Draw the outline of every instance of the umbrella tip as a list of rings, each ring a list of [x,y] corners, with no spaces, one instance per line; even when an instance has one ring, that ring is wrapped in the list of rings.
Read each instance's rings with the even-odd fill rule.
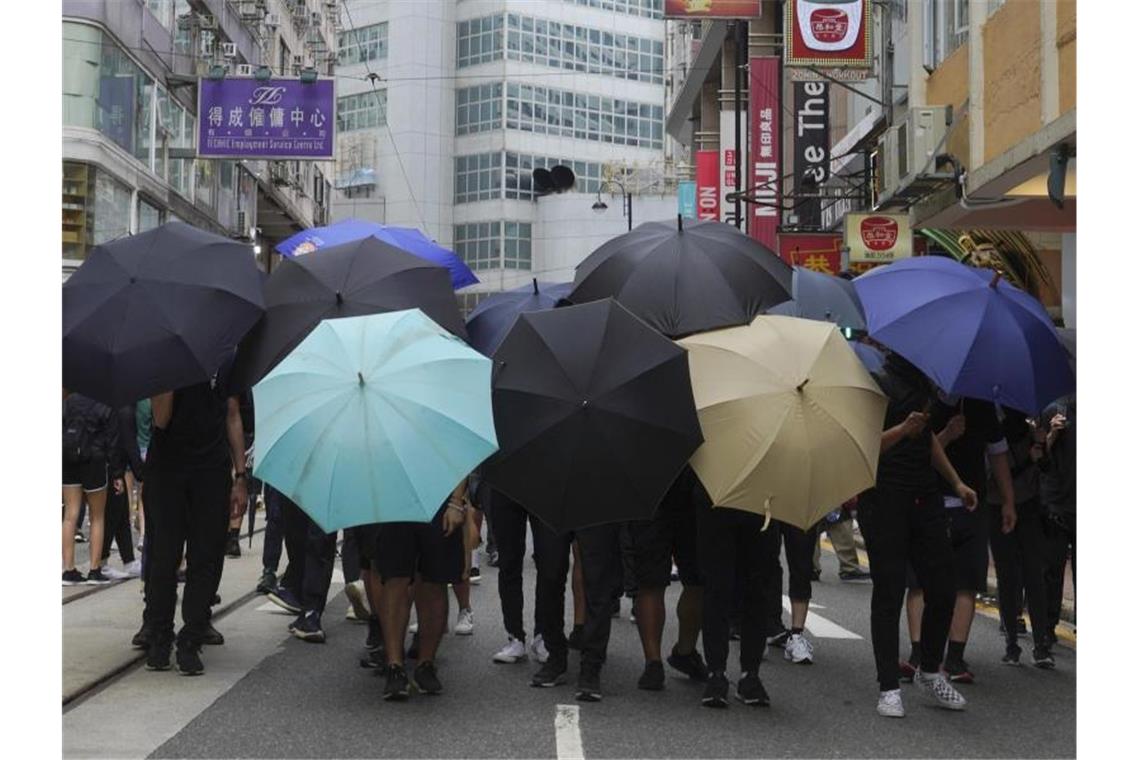
[[[537,278],[532,278],[532,282],[533,290],[534,294],[537,295],[539,294],[539,290],[537,284]]]
[[[359,385],[363,387],[365,383],[362,373],[358,371],[358,375]]]
[[[683,219],[682,215],[678,212],[677,218],[677,222],[678,232],[683,232]]]
[[[796,388],[797,392],[802,393],[804,386],[809,382],[810,378],[805,378]]]

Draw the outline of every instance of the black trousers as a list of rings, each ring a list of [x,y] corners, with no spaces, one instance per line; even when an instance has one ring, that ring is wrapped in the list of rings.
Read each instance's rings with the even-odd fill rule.
[[[177,594],[177,574],[184,547],[187,566],[182,602],[183,627],[178,634],[178,642],[199,646],[210,625],[210,603],[220,584],[229,519],[229,496],[232,483],[229,464],[211,468],[184,469],[156,464],[148,467],[143,487],[146,524],[147,559],[144,624],[159,636],[172,635]]]
[[[105,513],[104,537],[101,558],[105,562],[109,559],[113,540],[116,545],[121,559],[124,564],[132,563],[135,558],[133,537],[130,525],[129,506],[129,498],[125,485],[122,494],[116,494],[112,483],[107,490],[107,499]]]
[[[861,495],[859,502],[859,521],[866,541],[873,583],[871,606],[871,632],[880,690],[898,689],[899,621],[906,591],[906,571],[908,560],[913,566],[925,599],[921,633],[921,669],[929,674],[937,672],[942,660],[956,595],[953,557],[948,520],[941,496],[908,494],[873,488]]]
[[[1000,615],[1006,631],[1007,645],[1014,646],[1017,642],[1017,621],[1020,614],[1023,591],[1030,617],[1035,645],[1043,646],[1045,633],[1049,628],[1045,589],[1045,535],[1040,503],[1034,498],[1017,505],[1017,522],[1014,530],[1008,534],[1002,534],[1000,508],[990,507],[990,546],[997,576]]]
[[[631,599],[637,597],[638,587],[638,581],[636,572],[637,560],[637,554],[632,534],[629,529],[628,524],[622,523],[619,528],[619,544],[621,555],[622,584],[613,598],[619,598],[623,593]]]
[[[291,590],[300,602],[304,612],[323,613],[331,583],[336,553],[336,532],[326,533],[297,505],[284,495],[280,494],[284,524],[284,539],[288,555],[288,565],[279,585]]]
[[[538,567],[538,531],[544,527],[518,503],[501,493],[488,488],[485,507],[499,555],[498,576],[498,589],[504,626],[509,635],[521,641],[526,641],[526,629],[523,621],[524,613],[523,574],[527,543],[527,525],[529,520],[532,532],[536,534],[534,564]],[[541,584],[536,587],[534,618],[534,634],[539,635],[542,631],[539,612],[539,598],[544,590]]]
[[[278,570],[282,553],[284,534],[284,529],[282,513],[282,495],[273,487],[265,484],[265,498],[266,522],[265,526],[262,563],[264,569],[276,574]]]
[[[357,533],[354,529],[344,530],[340,553],[345,583],[350,584],[360,579],[361,575],[360,552],[357,542]]]
[[[740,597],[740,663],[743,672],[754,672],[758,669],[765,646],[766,612],[771,606],[771,581],[778,571],[779,532],[773,522],[767,530],[761,530],[765,519],[757,514],[731,508],[713,507],[706,502],[697,507],[697,550],[704,586],[702,621],[702,635],[705,658],[711,672],[726,672],[729,649],[729,622],[736,595]],[[777,586],[775,599],[778,606],[780,594]]]
[[[1060,620],[1063,597],[1065,563],[1071,550],[1071,568],[1074,590],[1074,621],[1075,617],[1077,556],[1076,541],[1076,514],[1066,515],[1045,521],[1046,550],[1045,563],[1045,578],[1048,624],[1048,630],[1053,631]]]

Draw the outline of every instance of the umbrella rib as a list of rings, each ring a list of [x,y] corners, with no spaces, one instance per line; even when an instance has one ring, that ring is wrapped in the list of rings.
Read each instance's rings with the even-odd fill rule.
[[[859,452],[870,472],[875,469],[869,460],[866,453],[860,445],[857,439],[851,434],[850,430],[841,423],[830,411],[809,396],[808,400],[813,409],[817,410],[825,416],[842,431],[851,441]],[[869,389],[859,388],[852,386],[846,386],[850,389],[870,394],[879,398],[875,392]]]

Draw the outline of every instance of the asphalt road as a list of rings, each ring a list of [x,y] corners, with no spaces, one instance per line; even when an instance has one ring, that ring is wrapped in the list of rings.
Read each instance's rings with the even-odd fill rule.
[[[201,680],[136,671],[65,715],[65,734],[99,729],[113,731],[107,720],[138,721],[137,710],[150,709],[153,720],[168,722],[168,737],[150,747],[139,741],[140,756],[173,757],[464,757],[575,757],[578,740],[584,757],[1075,757],[1076,658],[1074,649],[1058,647],[1056,671],[1001,667],[1002,644],[996,620],[979,615],[966,656],[979,682],[961,688],[970,705],[963,714],[928,707],[912,687],[903,686],[908,716],[902,720],[881,719],[875,712],[877,693],[868,627],[870,586],[838,582],[834,556],[824,553],[824,580],[814,585],[815,625],[816,665],[792,666],[777,651],[765,661],[760,674],[773,700],[770,709],[747,708],[734,701],[726,711],[700,707],[701,686],[671,673],[664,693],[641,692],[635,686],[642,664],[638,637],[624,601],[622,620],[615,620],[608,661],[601,678],[606,699],[597,705],[574,702],[572,685],[544,690],[527,686],[535,664],[496,665],[489,659],[504,641],[493,569],[485,567],[483,582],[473,592],[477,623],[474,637],[446,636],[438,662],[445,692],[439,697],[414,696],[407,704],[382,702],[383,679],[358,666],[366,629],[343,619],[346,601],[339,589],[325,616],[326,644],[317,646],[287,637],[287,618],[268,611],[260,597],[217,625],[230,640],[225,647],[205,652],[208,673]],[[577,706],[577,731],[572,725],[555,738],[559,705]],[[527,619],[533,599],[533,567],[527,567]],[[665,646],[675,641],[675,621],[668,621]],[[736,644],[730,658],[730,679],[735,677]]]

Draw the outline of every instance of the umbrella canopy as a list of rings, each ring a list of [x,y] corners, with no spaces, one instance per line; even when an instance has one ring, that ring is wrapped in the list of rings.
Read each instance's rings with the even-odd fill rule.
[[[832,322],[840,326],[860,330],[866,330],[866,323],[862,305],[852,282],[837,276],[800,267],[795,267],[792,279],[792,293],[797,312],[794,316],[816,320]]]
[[[544,283],[534,279],[532,283],[509,291],[493,294],[481,302],[469,315],[466,324],[470,344],[486,356],[492,355],[520,313],[552,309],[567,295],[571,287],[571,283]]]
[[[373,237],[421,258],[447,268],[451,278],[452,288],[457,289],[480,282],[467,265],[452,251],[441,246],[417,229],[391,226],[350,218],[328,226],[311,228],[298,233],[280,243],[274,248],[285,257],[298,256],[321,249],[366,238]]]
[[[683,223],[680,219],[675,223],[649,222],[600,246],[577,267],[573,290],[566,299],[575,304],[612,297],[665,336],[674,338],[706,330],[749,323],[755,315],[791,297],[791,268],[772,252],[732,226],[718,222]]]
[[[273,272],[265,286],[266,314],[241,342],[234,370],[234,380],[238,387],[248,388],[261,379],[307,336],[322,320],[420,308],[430,318],[454,334],[466,338],[466,332],[446,270],[373,238],[364,238],[324,250],[319,256],[302,256],[285,261]]]
[[[1003,280],[998,272],[966,266],[948,258],[929,256],[900,261],[868,272],[853,281],[866,311],[869,335],[914,364],[947,393],[991,401],[1034,415],[1050,402],[1075,390],[1075,377],[1046,310],[1036,299]]]
[[[264,311],[260,278],[249,246],[178,222],[169,222],[154,229],[92,248],[86,260],[62,287],[63,386],[116,408],[159,393],[209,380]]]
[[[1075,368],[1075,364],[1077,356],[1077,341],[1075,328],[1057,328],[1057,332],[1058,338],[1068,353],[1071,359],[1071,365]]]
[[[256,416],[255,474],[291,498],[327,532],[369,522],[430,522],[456,484],[497,448],[491,405],[491,363],[416,309],[397,312],[324,321],[253,390]]]
[[[483,469],[484,481],[521,504],[559,533],[599,524],[651,518],[664,495],[701,441],[685,352],[653,330],[613,300],[606,300],[589,304],[521,314],[495,353],[494,409],[501,450]]]
[[[756,512],[807,529],[844,501],[874,484],[887,400],[835,326],[825,323],[781,316],[760,316],[749,325],[691,336],[679,342],[689,353],[693,389],[705,442],[692,458],[692,466],[716,505]]]
[[[874,373],[880,372],[883,368],[886,358],[880,350],[869,344],[858,341],[850,341],[849,344],[869,372]]]

